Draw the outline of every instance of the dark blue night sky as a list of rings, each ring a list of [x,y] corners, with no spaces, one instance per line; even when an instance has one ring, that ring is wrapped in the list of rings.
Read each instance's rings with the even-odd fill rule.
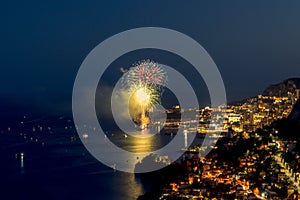
[[[223,77],[229,101],[237,100],[258,94],[269,84],[276,83],[288,78],[300,76],[300,60],[299,56],[300,48],[300,1],[259,1],[236,1],[153,1],[149,2],[143,1],[47,1],[7,1],[0,6],[1,33],[1,60],[0,89],[1,101],[8,101],[46,111],[58,109],[54,112],[64,112],[70,108],[73,83],[78,69],[85,57],[94,47],[107,38],[122,31],[133,28],[150,26],[170,28],[186,34],[198,41],[208,52],[215,61]]]

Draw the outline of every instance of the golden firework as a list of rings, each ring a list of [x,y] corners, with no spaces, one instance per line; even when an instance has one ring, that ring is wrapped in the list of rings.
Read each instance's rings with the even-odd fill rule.
[[[158,64],[149,60],[139,62],[135,66],[130,68],[123,78],[123,86],[128,90],[130,98],[129,99],[129,112],[135,123],[139,125],[141,129],[145,128],[149,125],[151,121],[148,115],[149,110],[156,104],[160,104],[160,96],[163,90],[162,89],[166,83],[166,75],[162,67]]]

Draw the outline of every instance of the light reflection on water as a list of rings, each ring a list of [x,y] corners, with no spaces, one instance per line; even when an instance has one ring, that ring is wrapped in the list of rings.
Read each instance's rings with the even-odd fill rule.
[[[126,157],[126,161],[125,165],[130,168],[134,168],[136,164],[141,162],[142,159],[148,155],[152,154],[152,152],[158,150],[162,148],[174,139],[174,137],[179,137],[178,143],[174,149],[174,154],[180,154],[181,150],[189,144],[193,142],[196,133],[191,133],[185,134],[187,133],[178,132],[176,136],[175,135],[165,134],[166,133],[170,133],[170,131],[162,131],[161,133],[157,133],[150,129],[144,129],[144,130],[132,132],[127,134],[128,136],[124,137],[124,133],[120,132],[116,132],[110,133],[109,137],[110,141],[119,147],[125,150],[136,154],[136,156],[132,156]],[[110,153],[113,157],[120,160],[118,153],[112,150]],[[198,140],[197,144],[201,144],[202,140]],[[119,166],[125,163],[118,162]],[[167,154],[158,156],[168,156]],[[171,131],[175,133],[177,131],[173,130]],[[122,159],[125,159],[123,156]]]

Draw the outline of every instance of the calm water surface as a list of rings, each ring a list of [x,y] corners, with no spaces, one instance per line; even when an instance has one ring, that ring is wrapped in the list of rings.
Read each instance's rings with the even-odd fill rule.
[[[130,173],[118,172],[102,164],[90,155],[79,140],[70,143],[70,136],[48,137],[43,146],[41,142],[31,142],[25,141],[21,138],[11,135],[8,136],[3,134],[0,137],[0,199],[58,199],[67,200],[82,199],[86,200],[103,199],[123,199],[127,200],[135,199],[140,195],[150,189],[151,185],[144,180]],[[172,140],[172,136],[163,134],[144,140],[132,140],[125,138],[123,133],[114,132],[108,137],[117,145],[129,151],[136,152],[148,150],[151,151],[161,147]],[[20,153],[24,153],[23,159]]]

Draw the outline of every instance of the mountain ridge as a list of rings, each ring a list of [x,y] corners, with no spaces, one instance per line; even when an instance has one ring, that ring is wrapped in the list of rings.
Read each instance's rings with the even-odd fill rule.
[[[282,81],[278,83],[269,85],[263,92],[262,95],[269,96],[277,96],[281,97],[283,96],[287,96],[289,91],[293,91],[297,89],[300,89],[300,78],[294,77],[293,78],[289,78]]]

